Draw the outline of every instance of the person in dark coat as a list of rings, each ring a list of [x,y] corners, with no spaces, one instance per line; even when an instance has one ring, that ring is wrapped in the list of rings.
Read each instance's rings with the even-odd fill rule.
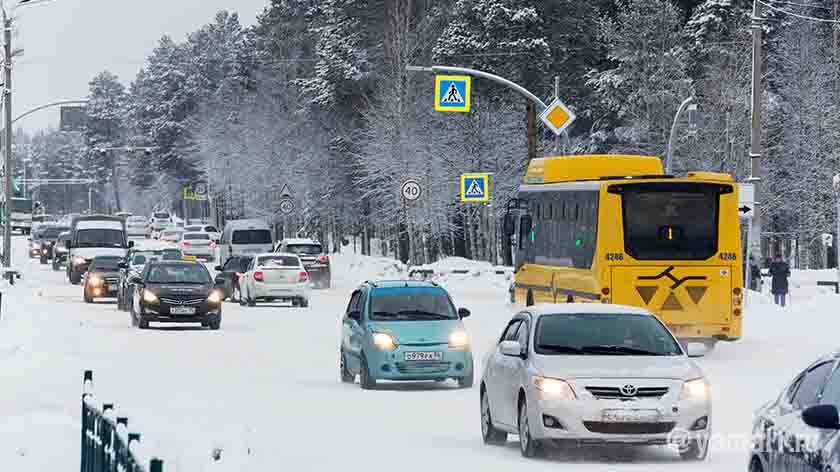
[[[780,255],[776,255],[773,261],[770,265],[769,272],[772,278],[771,292],[773,293],[775,303],[780,306],[784,307],[786,303],[786,296],[789,290],[788,279],[790,275],[790,269],[787,263],[782,259]]]
[[[759,291],[761,284],[761,270],[756,261],[754,257],[751,257],[750,260],[749,270],[751,271],[751,284],[750,289],[754,291]]]

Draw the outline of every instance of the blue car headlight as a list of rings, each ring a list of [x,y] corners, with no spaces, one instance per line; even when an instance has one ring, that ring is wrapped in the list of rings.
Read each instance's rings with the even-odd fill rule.
[[[386,333],[373,333],[373,343],[378,349],[388,351],[396,349],[397,345],[393,337]]]
[[[465,331],[461,329],[454,331],[450,334],[448,344],[450,348],[465,348],[469,346],[469,337]]]

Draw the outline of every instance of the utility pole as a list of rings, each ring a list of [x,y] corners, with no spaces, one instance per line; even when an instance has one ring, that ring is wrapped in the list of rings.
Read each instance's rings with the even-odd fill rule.
[[[750,154],[751,174],[747,181],[754,184],[755,194],[752,241],[747,242],[755,249],[749,253],[758,255],[760,262],[762,251],[761,245],[762,225],[762,218],[760,207],[762,196],[761,185],[761,109],[762,89],[761,85],[762,63],[762,36],[763,20],[760,16],[760,7],[759,0],[754,0],[751,25],[752,33],[752,67],[751,134]]]
[[[11,266],[11,212],[13,192],[12,183],[14,172],[12,154],[12,49],[12,37],[12,20],[7,14],[5,8],[2,8],[2,15],[4,31],[4,81],[3,88],[5,100],[5,125],[4,142],[5,146],[4,165],[5,172],[4,179],[5,198],[4,217],[3,266],[7,268]]]

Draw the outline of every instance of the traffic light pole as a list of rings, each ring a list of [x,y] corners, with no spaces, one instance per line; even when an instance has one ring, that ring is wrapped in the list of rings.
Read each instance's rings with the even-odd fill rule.
[[[12,154],[12,76],[11,72],[12,64],[12,41],[11,19],[7,14],[5,8],[1,8],[4,31],[4,81],[3,88],[5,103],[4,164],[4,193],[5,197],[4,208],[3,259],[3,267],[7,268],[11,267],[11,217],[13,190],[12,181],[14,173]]]

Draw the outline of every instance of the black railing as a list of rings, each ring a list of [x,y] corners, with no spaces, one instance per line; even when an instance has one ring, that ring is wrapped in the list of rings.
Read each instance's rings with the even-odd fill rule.
[[[116,416],[114,405],[110,403],[104,403],[100,409],[93,404],[94,399],[91,391],[93,378],[92,370],[84,371],[84,392],[82,396],[81,459],[81,472],[163,472],[163,461],[156,458],[149,459],[147,467],[138,459],[132,449],[140,442],[140,433],[128,433],[128,418]]]

